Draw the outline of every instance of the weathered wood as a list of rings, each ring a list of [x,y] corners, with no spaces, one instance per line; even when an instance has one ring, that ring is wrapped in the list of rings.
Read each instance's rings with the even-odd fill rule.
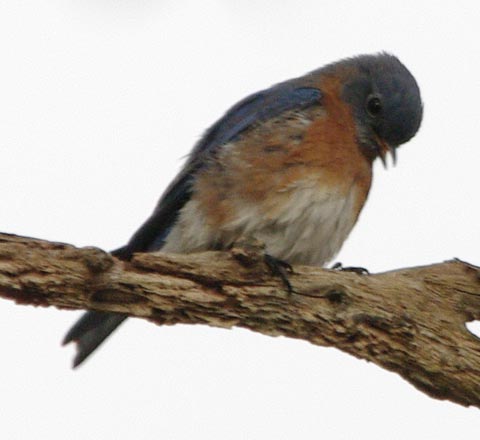
[[[457,260],[428,266],[404,269],[378,274],[367,275],[307,267],[296,267],[290,279],[296,293],[288,294],[279,280],[271,276],[264,264],[260,248],[236,248],[229,252],[210,252],[187,255],[161,254],[138,254],[127,264],[96,248],[78,248],[68,245],[0,233],[0,296],[19,303],[64,308],[116,311],[147,319],[160,325],[181,323],[202,324],[226,328],[237,326],[272,336],[282,335],[307,340],[317,345],[333,346],[399,374],[419,389],[433,397],[480,407],[480,341],[466,329],[465,322],[480,318],[480,268]]]

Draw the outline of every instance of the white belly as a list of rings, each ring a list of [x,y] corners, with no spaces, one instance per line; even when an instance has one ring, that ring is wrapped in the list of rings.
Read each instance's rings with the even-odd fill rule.
[[[323,265],[336,255],[348,235],[356,220],[355,203],[355,186],[346,194],[340,194],[336,190],[323,191],[317,187],[302,186],[282,195],[281,207],[265,213],[265,208],[243,202],[237,204],[233,219],[221,228],[211,228],[196,200],[190,200],[182,210],[178,221],[167,238],[162,251],[185,253],[213,249],[226,248],[242,237],[254,237],[265,244],[267,253],[275,257],[293,264]]]
[[[357,216],[354,210],[354,198],[351,193],[346,197],[340,197],[336,194],[315,194],[307,192],[300,197],[293,197],[282,216],[275,223],[260,230],[255,237],[266,244],[268,253],[280,259],[294,264],[323,265],[334,257],[338,252],[353,226]]]

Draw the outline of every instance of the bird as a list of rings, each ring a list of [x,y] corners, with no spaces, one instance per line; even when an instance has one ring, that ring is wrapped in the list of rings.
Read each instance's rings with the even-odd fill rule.
[[[208,129],[194,147],[180,172],[162,195],[152,214],[134,234],[126,245],[111,252],[118,259],[129,260],[134,253],[160,251],[174,253],[189,253],[210,250],[225,250],[242,238],[256,239],[265,245],[265,254],[288,265],[302,264],[322,267],[337,254],[356,222],[365,203],[372,183],[372,165],[378,157],[385,166],[388,153],[395,163],[397,147],[408,141],[418,132],[423,116],[423,104],[418,84],[413,75],[397,57],[385,52],[353,56],[333,62],[299,77],[282,82],[246,97],[232,107]],[[126,314],[87,311],[64,337],[63,344],[74,342],[77,349],[73,364],[75,369],[126,319]]]

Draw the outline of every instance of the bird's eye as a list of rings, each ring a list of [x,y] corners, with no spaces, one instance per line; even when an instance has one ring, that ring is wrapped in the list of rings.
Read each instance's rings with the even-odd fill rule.
[[[382,111],[382,104],[380,99],[378,96],[372,95],[374,96],[369,96],[367,99],[366,106],[368,113],[373,117],[375,117],[379,115]]]

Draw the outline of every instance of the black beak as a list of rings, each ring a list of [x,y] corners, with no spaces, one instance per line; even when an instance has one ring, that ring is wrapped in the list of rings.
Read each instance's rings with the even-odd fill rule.
[[[390,153],[392,160],[393,165],[395,166],[397,161],[396,148],[396,146],[392,146],[388,144],[388,143],[378,137],[376,139],[378,154],[381,160],[384,167],[387,168],[387,164],[386,159],[387,154]]]

